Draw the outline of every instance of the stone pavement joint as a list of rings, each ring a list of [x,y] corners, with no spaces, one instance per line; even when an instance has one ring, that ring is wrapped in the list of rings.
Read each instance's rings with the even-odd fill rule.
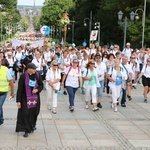
[[[82,92],[78,89],[75,102],[75,110],[72,114],[68,108],[68,95],[58,98],[58,106],[56,115],[52,114],[51,111],[47,110],[46,96],[46,92],[44,89],[41,94],[41,109],[40,114],[38,118],[37,125],[37,130],[27,138],[22,137],[23,133],[15,133],[15,128],[17,113],[17,109],[15,101],[5,101],[4,108],[4,113],[5,121],[4,125],[0,129],[0,150],[150,150],[150,108],[150,103],[144,103],[142,96],[142,86],[138,85],[137,89],[132,91],[132,101],[127,101],[127,106],[125,109],[118,105],[118,112],[114,112],[110,107],[111,98],[106,96],[104,92],[104,97],[102,102],[103,108],[96,112],[92,112],[92,105],[89,105],[89,109],[84,109],[85,105],[84,96],[79,92]],[[137,93],[139,94],[137,97]]]

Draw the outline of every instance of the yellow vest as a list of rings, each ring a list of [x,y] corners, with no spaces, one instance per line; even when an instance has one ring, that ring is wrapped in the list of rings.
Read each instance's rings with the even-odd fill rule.
[[[9,82],[8,82],[6,74],[7,74],[7,70],[8,68],[4,66],[0,66],[0,92],[8,92],[9,90]]]

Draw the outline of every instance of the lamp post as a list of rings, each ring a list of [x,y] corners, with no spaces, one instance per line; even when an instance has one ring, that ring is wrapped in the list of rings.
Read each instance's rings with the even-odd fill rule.
[[[133,23],[134,19],[134,14],[133,10],[130,14],[130,20],[129,22],[127,17],[124,18],[124,21],[122,21],[123,13],[124,12],[120,11],[118,13],[118,24],[123,25],[124,29],[124,37],[123,44],[123,48],[125,48],[126,41],[126,37],[127,27],[128,27]]]
[[[142,11],[142,28],[143,26],[142,31],[142,47],[144,47],[144,43],[145,29],[145,23],[146,9],[146,0],[144,2],[144,10],[140,8],[138,10],[137,8],[134,14],[135,14],[135,19],[139,19],[138,11]]]
[[[90,47],[90,37],[92,25],[92,10],[90,13],[90,18],[84,18],[84,26],[87,26],[86,20],[90,21],[89,22],[89,49]]]
[[[71,39],[72,43],[74,43],[74,21],[75,23],[74,18],[73,19],[69,25],[68,26],[68,30],[71,30],[72,32],[72,39],[71,37],[72,41]],[[71,25],[71,29],[70,27]]]
[[[95,27],[93,28],[98,29],[98,43],[100,46],[100,22],[96,22],[95,25]]]

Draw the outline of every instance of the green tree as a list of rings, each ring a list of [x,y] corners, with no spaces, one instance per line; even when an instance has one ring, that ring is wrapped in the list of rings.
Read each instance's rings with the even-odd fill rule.
[[[43,9],[42,7],[41,17],[40,19],[41,25],[49,25],[47,26],[53,25],[57,25],[59,24],[59,20],[61,19],[64,12],[69,11],[69,9],[73,7],[74,5],[73,1],[71,0],[49,0],[51,1],[46,1],[44,4]]]
[[[30,22],[30,18],[31,17],[27,16],[23,18],[22,19],[20,23],[21,28],[25,31],[29,28]]]
[[[16,31],[15,26],[17,26],[17,24],[20,20],[21,18],[19,13],[17,9],[17,0],[1,0],[0,3],[0,7],[1,5],[0,9],[1,21],[2,25],[1,25],[3,33],[2,31],[3,36],[2,34],[3,37],[8,31],[6,31],[8,27],[12,29],[12,34]]]
[[[37,16],[33,16],[33,22],[35,29],[36,30],[40,30],[40,18]]]

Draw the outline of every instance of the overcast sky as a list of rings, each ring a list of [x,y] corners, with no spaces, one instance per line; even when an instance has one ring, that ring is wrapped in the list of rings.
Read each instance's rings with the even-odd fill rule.
[[[33,6],[34,4],[34,0],[18,0],[18,5],[28,5]],[[41,6],[44,4],[42,3],[46,0],[35,0],[35,5],[38,6],[40,5]]]

